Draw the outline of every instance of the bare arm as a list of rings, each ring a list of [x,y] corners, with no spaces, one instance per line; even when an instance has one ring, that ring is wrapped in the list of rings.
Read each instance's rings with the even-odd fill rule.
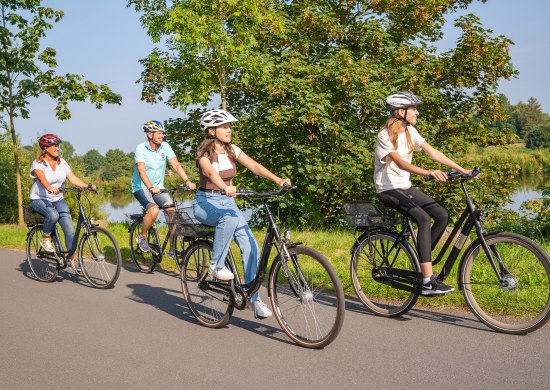
[[[33,174],[35,175],[38,180],[49,193],[57,194],[60,192],[58,188],[52,187],[47,180],[43,171],[39,169],[35,169],[34,171],[33,169]]]
[[[437,150],[430,145],[426,142],[422,143],[422,148],[428,155],[433,160],[464,174],[470,173],[470,171],[462,167],[446,156],[441,152]]]
[[[226,185],[224,181],[216,171],[207,157],[201,157],[199,160],[199,166],[203,174],[216,186],[222,190],[226,191],[227,195],[231,195],[235,193],[234,189],[236,189],[231,185]]]
[[[145,164],[144,162],[138,162],[137,164],[136,162],[138,172],[142,181],[144,184],[146,188],[147,188],[153,193],[151,190],[155,190],[154,189],[146,173],[146,169]],[[157,187],[157,191],[158,193],[158,189]]]
[[[79,178],[72,172],[70,172],[67,176],[67,178],[71,184],[72,184],[78,187],[82,187],[83,188],[88,187],[88,183],[85,182]],[[90,187],[94,190],[96,190],[96,186],[94,185],[93,185]]]
[[[180,177],[190,189],[195,189],[196,185],[190,180],[184,169],[176,157],[174,157],[168,161],[171,167]]]
[[[274,174],[262,165],[247,155],[243,152],[241,152],[238,158],[238,162],[239,162],[248,169],[255,174],[270,180],[274,182],[280,186],[284,184],[292,185],[289,178],[285,178],[283,179]]]

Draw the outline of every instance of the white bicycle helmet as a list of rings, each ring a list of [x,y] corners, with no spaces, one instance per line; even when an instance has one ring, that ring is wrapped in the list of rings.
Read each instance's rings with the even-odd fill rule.
[[[161,122],[156,120],[152,120],[145,123],[143,127],[144,132],[153,132],[160,131],[165,132],[165,130]]]
[[[413,106],[415,106],[424,103],[419,99],[411,92],[398,92],[387,97],[385,106],[388,110],[392,111],[396,109],[402,108],[406,109]]]
[[[224,110],[220,109],[213,109],[215,110],[210,110],[202,114],[200,118],[200,125],[203,130],[213,127],[217,127],[227,123],[231,123],[239,121],[235,117],[228,112]]]

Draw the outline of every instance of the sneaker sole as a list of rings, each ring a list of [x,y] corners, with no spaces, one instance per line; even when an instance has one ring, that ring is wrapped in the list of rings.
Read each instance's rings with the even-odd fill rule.
[[[454,289],[448,291],[432,290],[423,291],[422,290],[421,295],[426,296],[441,295],[454,291]]]

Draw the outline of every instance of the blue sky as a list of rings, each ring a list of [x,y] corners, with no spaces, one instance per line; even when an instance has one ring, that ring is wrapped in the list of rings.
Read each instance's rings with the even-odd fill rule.
[[[141,87],[134,82],[140,78],[141,65],[137,62],[151,51],[152,44],[139,22],[139,15],[132,9],[125,6],[126,0],[46,0],[43,5],[64,11],[65,17],[49,31],[43,43],[57,49],[58,73],[77,73],[96,83],[105,83],[123,97],[122,106],[105,105],[100,111],[87,103],[70,103],[72,118],[67,121],[58,121],[54,114],[54,102],[47,97],[31,100],[30,111],[31,118],[27,120],[17,119],[15,126],[24,144],[30,144],[45,132],[54,132],[74,146],[78,155],[94,148],[104,153],[109,149],[117,148],[127,152],[133,151],[138,143],[143,141],[142,123],[151,119],[164,120],[168,118],[186,115],[163,104],[152,105],[140,101]],[[504,80],[500,86],[500,91],[508,96],[513,105],[536,96],[545,112],[550,113],[550,83],[547,71],[550,61],[550,46],[547,41],[550,36],[550,25],[547,20],[550,10],[550,1],[534,0],[489,0],[486,4],[476,3],[467,11],[478,15],[486,28],[491,28],[496,35],[506,35],[516,43],[510,51],[514,65],[520,72],[519,78],[508,81]],[[452,45],[458,35],[449,23],[445,40],[441,45]]]

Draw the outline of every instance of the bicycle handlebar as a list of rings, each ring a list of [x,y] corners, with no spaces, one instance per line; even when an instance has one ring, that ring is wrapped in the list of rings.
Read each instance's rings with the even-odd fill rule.
[[[471,173],[467,174],[465,174],[455,171],[444,171],[447,177],[447,180],[461,179],[462,180],[468,180],[473,178],[480,174],[482,168],[478,167],[474,167],[474,168]],[[431,181],[429,180],[434,180],[434,177],[430,175],[426,177],[426,180]]]
[[[235,196],[249,196],[259,198],[269,198],[277,196],[283,193],[288,192],[297,188],[297,186],[284,184],[285,185],[280,186],[277,191],[265,192],[261,193],[256,191],[245,188],[241,188],[237,189]],[[222,190],[220,193],[223,195],[227,194]]]
[[[178,190],[187,191],[192,191],[188,186],[182,185],[178,185],[178,186],[167,188],[160,189],[159,193],[167,193],[174,192]]]
[[[87,191],[91,191],[97,194],[98,193],[97,190],[92,189],[91,186],[87,186],[89,187],[69,187],[59,188],[60,192],[72,192],[81,193]]]

